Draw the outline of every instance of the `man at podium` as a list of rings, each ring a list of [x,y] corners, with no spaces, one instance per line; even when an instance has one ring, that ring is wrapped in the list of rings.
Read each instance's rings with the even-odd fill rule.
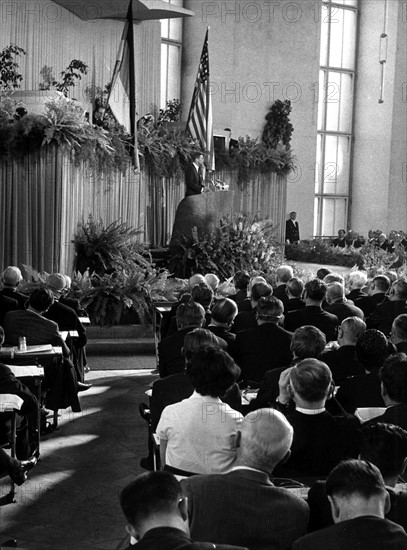
[[[201,194],[204,187],[203,166],[204,168],[204,154],[197,152],[192,155],[192,161],[190,165],[186,168],[185,173],[185,178],[186,190],[185,197],[193,195]]]

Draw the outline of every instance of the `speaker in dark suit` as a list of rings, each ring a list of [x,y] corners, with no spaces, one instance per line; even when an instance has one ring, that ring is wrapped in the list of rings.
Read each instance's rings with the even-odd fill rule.
[[[204,187],[203,177],[202,173],[204,161],[204,156],[200,153],[195,153],[192,157],[192,163],[188,165],[185,171],[185,177],[186,191],[185,196],[187,197],[192,195],[201,194],[202,190]]]
[[[296,219],[296,212],[290,212],[290,219],[286,221],[286,225],[285,238],[287,244],[296,244],[300,240],[299,229],[299,225]]]

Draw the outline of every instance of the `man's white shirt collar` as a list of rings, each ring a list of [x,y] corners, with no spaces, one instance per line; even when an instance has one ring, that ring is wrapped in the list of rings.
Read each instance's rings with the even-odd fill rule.
[[[317,409],[306,409],[298,407],[296,407],[296,411],[306,415],[314,415],[319,414],[326,411],[325,407]]]

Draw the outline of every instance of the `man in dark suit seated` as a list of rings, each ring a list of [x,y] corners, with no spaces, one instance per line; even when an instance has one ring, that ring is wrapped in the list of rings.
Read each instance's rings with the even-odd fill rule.
[[[334,386],[330,369],[326,364],[316,359],[310,358],[302,361],[295,366],[285,370],[280,377],[280,393],[274,406],[283,412],[294,429],[294,437],[291,449],[291,455],[287,462],[276,469],[276,475],[283,477],[289,477],[304,481],[317,476],[326,476],[332,468],[342,459],[357,456],[358,450],[358,431],[360,424],[356,418],[345,414],[338,416],[333,415],[326,410],[326,401],[333,396]]]
[[[260,383],[264,375],[268,370],[288,365],[293,357],[290,349],[292,334],[280,326],[283,319],[283,303],[273,296],[261,297],[256,307],[257,327],[252,329],[237,333],[234,349],[234,358],[241,369],[241,381]]]
[[[2,326],[4,322],[5,315],[10,311],[12,311],[18,309],[19,307],[17,300],[15,300],[6,296],[4,296],[0,294],[0,325]]]
[[[407,429],[407,355],[404,353],[398,353],[387,358],[380,371],[381,389],[384,404],[387,408],[384,414],[373,419],[371,422],[384,422],[393,424],[399,426],[404,429]]]
[[[122,490],[120,497],[121,508],[127,521],[126,530],[137,543],[137,550],[209,550],[214,548],[213,544],[202,542],[193,542],[190,537],[190,531],[188,523],[188,504],[186,499],[183,495],[180,483],[170,472],[151,472],[140,475]],[[218,550],[249,550],[240,546],[216,545]]]
[[[345,248],[347,246],[346,239],[346,233],[344,229],[340,229],[339,231],[338,229],[338,237],[333,240],[332,242],[332,246],[341,248]]]
[[[205,314],[205,318],[203,327],[207,327],[209,325],[211,318],[211,313],[210,309],[214,298],[214,293],[211,287],[205,282],[203,283],[197,284],[192,287],[191,292],[190,299],[194,302],[200,304],[204,308]],[[171,319],[171,320],[166,336],[169,336],[173,334],[177,331],[177,325],[176,316]]]
[[[346,378],[356,375],[362,375],[366,373],[363,366],[356,357],[356,343],[366,329],[366,325],[364,321],[358,317],[348,317],[342,321],[338,331],[338,343],[339,347],[326,351],[321,355],[320,359],[328,365],[331,370],[334,382],[336,386],[340,386]]]
[[[365,374],[356,375],[348,378],[343,381],[336,395],[336,399],[347,412],[353,414],[358,407],[383,407],[384,403],[382,398],[379,372],[386,358],[391,354],[395,352],[394,346],[388,342],[383,333],[374,329],[369,329],[362,333],[356,343],[356,358],[362,365],[365,370]]]
[[[348,280],[348,287],[349,291],[345,298],[353,302],[362,297],[366,296],[366,294],[363,290],[367,282],[367,276],[366,272],[362,271],[354,271],[350,272]]]
[[[227,296],[238,304],[247,298],[247,293],[248,287],[250,280],[250,276],[248,272],[244,271],[239,271],[235,273],[233,279],[233,283],[237,293]]]
[[[348,460],[342,462],[331,471],[326,483],[326,491],[330,504],[335,525],[326,528],[307,535],[294,543],[293,550],[352,550],[356,548],[360,550],[399,550],[407,548],[407,535],[402,527],[384,518],[390,507],[390,499],[382,476],[378,468],[369,462],[358,460]]]
[[[365,318],[362,310],[349,302],[345,297],[345,288],[341,283],[335,282],[328,285],[326,298],[327,304],[324,306],[324,310],[337,316],[339,324],[348,317],[355,316],[363,320]]]
[[[407,493],[398,493],[395,489],[399,476],[403,476],[407,460],[407,432],[399,427],[389,424],[377,423],[370,425],[364,426],[360,433],[360,450],[359,459],[370,462],[379,468],[384,480],[390,499],[391,506],[385,517],[407,529]],[[309,531],[318,530],[333,524],[333,521],[329,501],[326,495],[326,482],[319,479],[310,489],[308,493],[308,502],[310,509],[310,519],[308,527]]]
[[[382,331],[386,336],[390,336],[392,324],[396,317],[401,314],[407,314],[407,278],[398,278],[392,285],[388,295],[388,300],[378,305],[367,319],[367,324],[368,328],[375,328]]]
[[[210,331],[217,336],[221,338],[229,345],[227,350],[229,354],[233,355],[233,348],[236,337],[236,335],[230,331],[238,311],[236,303],[232,300],[228,298],[224,298],[215,302],[211,310],[211,320],[207,328]]]
[[[288,457],[293,434],[292,428],[283,415],[272,409],[261,409],[247,415],[243,420],[238,438],[237,460],[231,471],[221,475],[217,474],[194,476],[182,481],[184,493],[188,498],[191,532],[194,539],[204,539],[215,543],[244,544],[252,550],[276,549],[289,550],[293,541],[306,532],[308,517],[308,507],[304,500],[292,494],[286,489],[275,487],[270,479],[276,465]]]
[[[198,152],[192,153],[192,161],[187,167],[185,171],[185,180],[186,190],[185,197],[194,195],[201,194],[204,187],[203,173],[204,159],[204,155]]]
[[[238,311],[239,313],[245,311],[252,311],[253,309],[250,296],[251,296],[251,290],[254,285],[258,283],[263,283],[267,284],[267,283],[266,279],[262,276],[256,276],[252,278],[251,277],[248,287],[248,291],[246,299],[243,300],[238,303]]]
[[[235,318],[232,328],[233,333],[236,334],[241,331],[251,329],[257,327],[256,312],[256,307],[260,299],[261,298],[271,296],[273,292],[272,288],[267,282],[258,282],[253,285],[250,290],[250,297],[251,311],[240,311]]]
[[[205,311],[202,305],[190,301],[180,305],[177,310],[176,318],[178,330],[174,333],[161,340],[158,345],[159,373],[161,378],[184,371],[185,363],[182,353],[182,348],[184,344],[184,337],[195,328],[201,328],[205,321]]]
[[[291,311],[285,317],[284,326],[287,330],[292,332],[301,326],[306,325],[312,325],[318,328],[325,334],[327,342],[336,340],[337,336],[338,320],[336,316],[323,310],[322,303],[326,295],[327,289],[327,285],[322,281],[318,279],[312,279],[306,283],[305,287],[304,296],[306,307],[301,310]]]
[[[296,310],[305,308],[305,303],[302,298],[304,289],[304,284],[302,280],[293,276],[286,284],[286,291],[288,299],[285,303],[284,306],[285,313]]]
[[[366,318],[373,312],[376,306],[383,302],[386,298],[386,294],[390,287],[390,281],[388,277],[384,275],[378,275],[372,279],[369,286],[367,290],[368,294],[367,296],[364,296],[355,300],[355,305],[361,309],[364,313]]]
[[[276,270],[276,283],[273,289],[273,295],[282,301],[285,306],[288,301],[288,296],[286,292],[286,285],[289,280],[293,277],[293,270],[291,266],[285,265],[281,265]]]
[[[395,345],[398,352],[407,353],[407,314],[401,314],[395,318],[392,325],[391,338],[391,342]]]
[[[2,279],[3,287],[0,292],[1,295],[10,298],[17,301],[19,309],[25,309],[28,301],[28,296],[18,291],[17,289],[20,283],[23,279],[21,272],[19,268],[15,266],[8,266],[4,271],[2,275]]]

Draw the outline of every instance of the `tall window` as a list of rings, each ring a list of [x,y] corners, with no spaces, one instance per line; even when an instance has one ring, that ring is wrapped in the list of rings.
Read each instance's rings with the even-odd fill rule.
[[[350,167],[352,144],[352,128],[355,70],[357,19],[358,0],[323,0],[321,10],[321,40],[318,108],[318,130],[315,181],[314,236],[329,236],[336,235],[339,228],[346,228],[347,224],[350,189]]]
[[[180,99],[181,89],[181,62],[182,40],[182,18],[176,18],[174,19],[167,19],[161,20],[161,107],[164,108],[168,100]],[[183,0],[164,0],[177,7],[183,7]]]

